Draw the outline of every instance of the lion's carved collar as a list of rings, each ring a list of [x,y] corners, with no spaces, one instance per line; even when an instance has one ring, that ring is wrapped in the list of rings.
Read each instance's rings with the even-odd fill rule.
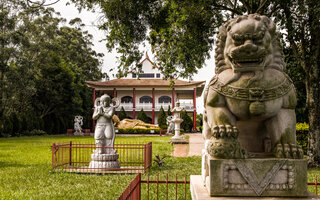
[[[268,88],[260,88],[256,87],[248,88],[243,88],[232,86],[229,84],[225,84],[221,82],[217,76],[211,81],[210,88],[211,88],[220,94],[234,99],[250,101],[267,101],[277,99],[283,96],[293,89],[294,87],[292,82],[290,78],[286,75],[283,81],[278,85],[274,87]]]

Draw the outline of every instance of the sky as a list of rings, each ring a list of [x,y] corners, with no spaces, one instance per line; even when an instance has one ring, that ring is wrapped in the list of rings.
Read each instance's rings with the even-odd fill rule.
[[[79,17],[85,25],[85,29],[93,36],[93,48],[96,52],[104,54],[103,60],[102,71],[108,73],[110,79],[114,79],[113,78],[112,74],[110,74],[109,70],[119,65],[117,59],[118,55],[116,51],[108,52],[104,41],[100,42],[105,37],[105,32],[98,29],[96,25],[98,24],[99,20],[99,16],[101,16],[98,11],[94,12],[90,12],[85,10],[83,10],[79,13],[77,9],[73,4],[67,5],[65,0],[60,0],[59,2],[51,6],[58,12],[60,12],[62,18],[66,18],[68,21],[77,17]],[[202,69],[199,70],[198,73],[193,76],[193,81],[206,81],[207,84],[214,75],[214,63],[213,52],[211,52],[211,59],[206,60],[205,64]],[[202,113],[204,109],[203,106],[203,95],[197,98],[197,112]],[[149,58],[153,61],[153,57],[150,46],[147,45],[143,50],[148,52]]]

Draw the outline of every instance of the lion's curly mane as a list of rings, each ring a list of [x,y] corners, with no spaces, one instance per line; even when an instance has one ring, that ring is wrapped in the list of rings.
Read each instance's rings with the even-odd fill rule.
[[[281,47],[279,38],[279,34],[276,32],[274,23],[267,17],[266,16],[262,16],[258,14],[249,14],[251,15],[238,16],[237,18],[229,20],[229,21],[219,28],[219,33],[217,36],[215,54],[215,73],[218,74],[223,71],[227,69],[231,69],[231,66],[226,64],[225,59],[224,52],[227,35],[228,32],[234,24],[241,22],[243,20],[253,19],[262,23],[266,29],[272,36],[272,42],[271,40],[272,47],[273,61],[270,65],[265,67],[273,68],[282,71],[286,70],[285,69],[285,65],[284,58]]]

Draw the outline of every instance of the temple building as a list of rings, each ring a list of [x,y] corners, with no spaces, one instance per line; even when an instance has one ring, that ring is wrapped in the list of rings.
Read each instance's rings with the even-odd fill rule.
[[[111,98],[115,97],[119,98],[121,102],[116,111],[118,112],[123,107],[127,115],[135,120],[141,110],[141,109],[151,118],[153,124],[158,124],[158,115],[161,107],[161,105],[166,113],[169,106],[174,109],[175,101],[179,100],[181,104],[185,108],[189,115],[193,116],[193,129],[196,130],[196,98],[201,96],[205,85],[205,81],[187,81],[175,79],[174,82],[174,86],[170,89],[170,80],[164,80],[161,72],[157,66],[150,60],[146,52],[146,56],[141,63],[143,73],[139,74],[139,79],[134,69],[127,77],[100,82],[101,81],[87,81],[87,86],[93,89],[93,101],[95,101],[95,97],[104,94],[108,94]]]

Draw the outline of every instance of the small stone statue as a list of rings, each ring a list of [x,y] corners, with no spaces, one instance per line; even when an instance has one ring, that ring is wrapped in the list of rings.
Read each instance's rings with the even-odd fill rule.
[[[173,120],[173,116],[169,116],[166,118],[167,126],[168,124],[167,133],[169,134],[173,133],[174,127],[174,122],[171,120]]]
[[[77,115],[76,117],[75,115],[74,122],[74,131],[75,129],[74,135],[83,135],[84,133],[82,131],[82,127],[81,127],[83,124],[83,117],[79,115]]]
[[[181,112],[185,109],[182,107],[180,107],[180,103],[181,102],[177,101],[175,106],[172,110],[172,111],[174,114],[172,121],[174,124],[175,135],[172,137],[170,141],[173,143],[179,143],[184,141],[184,139],[180,134],[180,125],[183,121],[183,119],[181,117]]]
[[[94,110],[93,117],[94,120],[97,120],[97,122],[94,135],[95,141],[95,143],[97,147],[114,147],[114,143],[115,135],[114,126],[112,120],[112,118],[115,112],[115,107],[109,105],[112,103],[111,98],[107,95],[105,94],[100,97],[100,105],[96,105]],[[103,153],[105,152],[102,148],[98,148],[96,152]]]
[[[94,134],[95,142],[97,148],[91,156],[92,160],[90,164],[90,168],[119,168],[120,164],[117,160],[119,156],[114,148],[115,134],[114,126],[112,120],[112,118],[115,112],[115,108],[119,106],[119,100],[115,98],[111,99],[106,93],[99,98],[97,98],[95,102],[95,106],[93,115],[93,119],[97,121],[95,130]]]

